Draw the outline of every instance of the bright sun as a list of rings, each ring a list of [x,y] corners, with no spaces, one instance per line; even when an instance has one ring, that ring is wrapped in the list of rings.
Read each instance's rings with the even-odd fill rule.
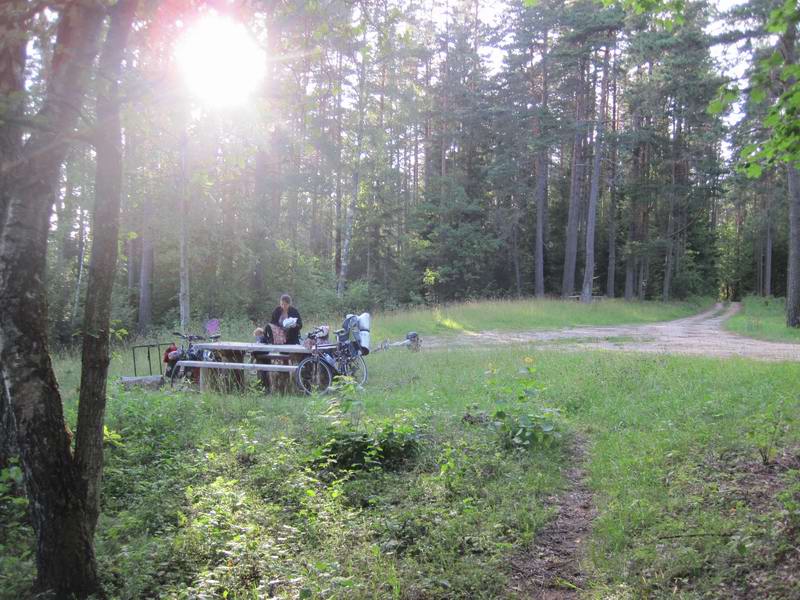
[[[185,80],[191,92],[201,102],[216,107],[230,107],[243,104],[255,90],[264,75],[265,65],[265,55],[242,24],[223,16],[214,14],[205,16],[190,25],[177,41],[175,49],[175,57]]]

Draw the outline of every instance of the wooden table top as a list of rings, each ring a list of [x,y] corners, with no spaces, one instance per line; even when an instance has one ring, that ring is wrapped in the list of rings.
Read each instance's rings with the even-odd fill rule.
[[[204,342],[194,344],[194,348],[209,350],[224,350],[246,352],[274,352],[298,354],[310,354],[311,350],[302,345],[286,344],[281,345],[269,344],[264,344],[252,342],[236,342],[219,341],[215,342]]]

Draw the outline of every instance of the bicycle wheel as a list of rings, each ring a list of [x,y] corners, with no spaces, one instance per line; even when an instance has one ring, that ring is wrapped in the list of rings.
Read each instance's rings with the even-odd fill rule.
[[[355,381],[357,385],[362,386],[366,384],[368,377],[368,373],[366,363],[361,355],[357,355],[346,359],[344,366],[344,375],[350,377]]]
[[[315,393],[324,393],[330,386],[333,378],[331,370],[328,365],[319,359],[312,356],[303,359],[298,365],[295,375],[295,381],[299,389],[308,395]]]

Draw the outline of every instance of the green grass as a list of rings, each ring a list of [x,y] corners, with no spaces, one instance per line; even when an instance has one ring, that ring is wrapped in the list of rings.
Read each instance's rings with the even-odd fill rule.
[[[779,569],[798,545],[800,485],[792,471],[766,468],[784,487],[784,496],[766,495],[762,506],[749,504],[747,474],[761,470],[761,449],[770,457],[800,444],[796,422],[800,365],[594,352],[561,353],[520,347],[496,349],[491,355],[478,350],[412,353],[399,349],[368,357],[370,383],[362,394],[343,393],[338,404],[328,398],[147,394],[112,390],[107,427],[120,435],[121,445],[107,447],[104,510],[98,532],[98,555],[103,576],[113,598],[210,596],[253,599],[273,593],[278,597],[387,598],[495,598],[508,596],[509,556],[529,547],[551,514],[544,500],[562,489],[567,446],[577,431],[587,443],[589,480],[599,511],[591,543],[590,566],[594,582],[586,594],[596,598],[731,597],[758,573],[760,589],[772,598],[792,597]],[[464,415],[541,413],[542,408],[557,408],[559,438],[530,450],[511,450],[501,428],[464,421]],[[0,596],[17,597],[33,575],[30,539],[19,510],[12,526],[0,531]],[[395,466],[336,471],[323,458],[333,439],[356,445],[363,436],[394,448],[411,439],[416,450]],[[8,497],[0,493],[1,516],[13,512]],[[62,381],[71,361],[57,362]],[[74,400],[68,400],[67,417],[74,420]]]
[[[797,544],[798,508],[787,509],[775,496],[767,495],[760,509],[746,501],[747,494],[762,492],[746,480],[751,471],[777,477],[788,487],[794,474],[762,466],[761,451],[773,457],[780,449],[790,447],[796,457],[800,440],[794,419],[800,405],[797,392],[800,381],[800,367],[795,364],[774,365],[747,361],[649,357],[633,355],[605,356],[571,356],[569,367],[549,358],[541,365],[544,380],[557,382],[547,391],[551,402],[559,400],[574,426],[584,431],[591,442],[590,480],[600,512],[594,529],[591,559],[596,572],[595,597],[713,597],[741,597],[747,589],[747,581],[765,597],[788,598],[797,582],[785,581],[774,571],[788,555],[786,548]]]
[[[650,302],[627,302],[617,299],[603,300],[586,305],[575,301],[525,299],[521,300],[485,300],[448,305],[434,308],[423,308],[392,313],[382,313],[375,316],[374,327],[374,340],[403,338],[408,331],[416,331],[423,335],[443,335],[490,330],[517,331],[596,325],[634,324],[670,320],[688,316],[710,306],[712,302],[708,299],[672,303]]]
[[[741,335],[763,340],[785,342],[795,342],[800,343],[800,329],[786,327],[785,301],[781,298],[767,298],[755,296],[748,296],[742,302],[742,307],[740,311],[725,323],[726,329]]]
[[[103,516],[98,528],[97,555],[110,595],[121,598],[202,596],[252,598],[267,596],[361,598],[428,597],[493,598],[502,594],[506,583],[504,559],[513,548],[530,543],[550,513],[543,500],[559,490],[568,431],[532,453],[506,448],[503,432],[487,425],[474,425],[462,420],[465,411],[489,413],[503,405],[511,415],[522,406],[516,398],[529,388],[529,376],[514,382],[489,382],[481,369],[466,378],[459,368],[464,359],[439,353],[432,364],[406,351],[369,360],[374,382],[363,396],[344,391],[336,404],[330,398],[194,395],[111,391],[106,424],[118,439],[107,446]],[[387,455],[390,445],[409,439],[415,451],[386,467],[371,458],[365,469],[338,470],[324,460],[331,438],[357,445],[362,434],[380,441],[376,456]],[[11,534],[0,535],[0,542],[14,560],[0,565],[0,595],[11,598],[23,593],[33,574],[32,548],[23,526],[12,536],[20,548],[8,543]],[[398,359],[409,359],[417,372],[396,369]],[[67,419],[75,421],[74,400],[67,403]]]

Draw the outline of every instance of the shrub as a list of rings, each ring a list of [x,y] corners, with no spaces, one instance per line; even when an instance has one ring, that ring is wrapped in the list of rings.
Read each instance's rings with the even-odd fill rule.
[[[500,446],[506,450],[519,449],[528,449],[548,446],[561,436],[556,426],[559,414],[556,409],[539,406],[536,401],[545,387],[536,379],[536,370],[531,357],[524,357],[525,366],[518,372],[518,378],[510,380],[497,380],[497,370],[491,367],[486,373],[489,377],[487,384],[491,396],[495,398],[497,408],[488,420],[484,415],[475,416],[468,413],[463,420],[467,422],[488,423],[497,434]]]
[[[327,432],[328,440],[316,449],[313,461],[316,466],[336,471],[347,470],[358,470],[376,468],[388,470],[395,470],[416,457],[419,450],[419,434],[414,426],[406,423],[394,423],[390,421],[371,431],[365,430],[360,431],[348,424],[343,426],[331,426]]]
[[[538,446],[548,446],[559,437],[559,433],[556,429],[555,418],[557,414],[555,410],[543,408],[533,412],[527,412],[519,414],[509,414],[501,410],[496,411],[492,417],[492,425],[498,435],[500,445],[505,449],[528,449]]]

